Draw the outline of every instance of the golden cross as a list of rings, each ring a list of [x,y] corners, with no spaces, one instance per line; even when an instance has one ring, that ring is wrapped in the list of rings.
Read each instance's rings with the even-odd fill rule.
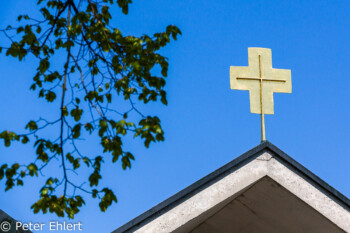
[[[261,140],[266,141],[264,114],[274,114],[273,94],[274,92],[287,93],[291,93],[291,71],[284,69],[276,69],[272,68],[272,62],[271,49],[263,48],[248,48],[248,67],[244,67],[230,66],[230,83],[231,89],[242,90],[249,90],[250,102],[250,109],[252,113],[261,114]]]

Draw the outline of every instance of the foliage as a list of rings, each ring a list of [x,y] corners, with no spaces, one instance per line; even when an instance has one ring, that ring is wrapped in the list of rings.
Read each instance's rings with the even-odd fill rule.
[[[123,35],[120,30],[110,25],[111,16],[110,7],[116,3],[125,15],[132,0],[76,0],[38,0],[37,4],[41,7],[41,19],[35,19],[23,14],[18,17],[21,26],[15,27],[9,26],[1,32],[10,40],[10,46],[1,46],[1,51],[21,61],[26,57],[37,59],[38,65],[30,89],[38,93],[39,98],[43,98],[48,102],[56,103],[59,117],[53,120],[43,118],[29,121],[25,128],[27,132],[21,134],[6,130],[0,133],[0,138],[8,148],[15,140],[24,144],[32,142],[36,150],[35,158],[31,164],[3,164],[0,168],[0,180],[5,179],[5,190],[22,185],[25,178],[41,175],[47,165],[54,159],[59,159],[62,170],[60,177],[50,176],[40,191],[40,199],[31,206],[35,213],[48,211],[57,215],[72,218],[85,203],[83,196],[76,193],[88,193],[94,198],[98,198],[101,211],[105,211],[113,202],[118,202],[115,194],[108,187],[100,188],[101,166],[108,155],[113,163],[120,161],[123,169],[130,168],[134,155],[123,148],[123,141],[128,133],[143,140],[145,146],[149,148],[150,142],[164,141],[164,133],[161,127],[160,120],[157,116],[145,116],[135,106],[135,101],[146,103],[160,100],[163,104],[167,105],[165,86],[168,67],[167,59],[157,52],[168,44],[173,37],[174,41],[181,32],[176,26],[168,26],[164,32],[139,36]],[[103,152],[99,155],[90,156],[82,154],[77,141],[83,139],[83,135],[98,135]],[[89,187],[76,184],[71,180],[72,172],[75,173],[82,165],[92,170],[87,181]],[[128,111],[121,112],[115,103],[119,97],[129,104]],[[51,138],[43,135],[43,131],[48,129],[57,131],[57,137]],[[161,74],[154,74],[157,68],[158,66]],[[138,115],[130,120],[129,114]]]

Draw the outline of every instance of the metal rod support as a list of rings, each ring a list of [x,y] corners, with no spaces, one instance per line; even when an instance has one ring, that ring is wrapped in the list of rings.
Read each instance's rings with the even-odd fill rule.
[[[266,141],[265,128],[264,114],[261,114],[261,142]]]

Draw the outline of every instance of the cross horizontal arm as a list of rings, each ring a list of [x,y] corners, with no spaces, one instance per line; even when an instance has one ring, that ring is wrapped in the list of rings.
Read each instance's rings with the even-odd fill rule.
[[[286,80],[269,79],[263,78],[249,78],[241,77],[237,77],[238,80],[256,80],[269,81],[282,82],[286,82]]]

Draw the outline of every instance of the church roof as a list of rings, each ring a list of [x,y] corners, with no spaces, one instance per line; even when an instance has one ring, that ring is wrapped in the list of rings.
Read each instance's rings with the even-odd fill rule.
[[[297,227],[292,232],[302,231],[296,225],[304,225],[304,230],[319,227],[318,232],[350,232],[350,200],[338,191],[268,141],[264,142],[174,195],[117,229],[112,233],[133,232],[194,232],[204,232],[211,227],[217,232],[226,232],[230,224],[224,223],[225,227],[220,227],[220,221],[224,221],[230,214],[233,216],[242,215],[236,220],[240,223],[247,221],[250,225],[254,222],[255,228],[250,227],[251,231],[246,227],[238,232],[251,232],[255,230],[260,230],[259,232],[275,232],[271,227],[270,219],[281,218],[279,226],[274,226],[277,233],[285,228]],[[243,208],[232,202],[241,198]],[[275,207],[283,206],[290,211],[284,212]],[[268,215],[260,211],[274,211],[275,215]],[[287,222],[294,217],[294,226]],[[239,208],[250,209],[245,215],[244,210]],[[229,230],[233,232],[236,226],[232,226]],[[284,219],[282,214],[289,214]],[[259,201],[262,197],[265,201]]]

